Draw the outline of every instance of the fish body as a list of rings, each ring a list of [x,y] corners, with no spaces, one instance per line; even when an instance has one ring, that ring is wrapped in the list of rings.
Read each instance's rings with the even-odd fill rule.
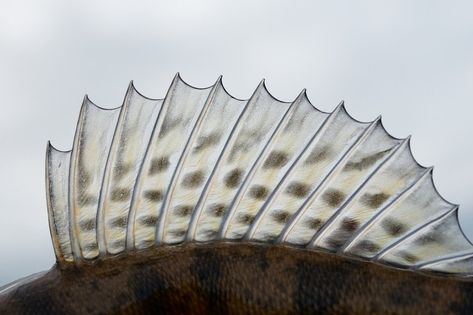
[[[443,199],[433,185],[432,168],[420,166],[412,155],[409,139],[398,139],[387,133],[379,118],[367,123],[352,119],[342,103],[330,113],[319,111],[310,103],[304,89],[293,102],[280,102],[270,94],[262,81],[248,100],[235,99],[223,88],[221,77],[209,88],[193,88],[176,75],[164,99],[145,98],[130,84],[122,106],[109,110],[98,107],[86,97],[82,106],[71,151],[60,151],[48,144],[46,159],[46,188],[50,231],[57,262],[50,271],[17,281],[0,289],[0,313],[11,314],[282,314],[306,313],[329,314],[472,314],[473,246],[463,233],[458,221],[458,206]]]
[[[419,274],[322,252],[311,252],[303,249],[260,244],[217,243],[200,245],[190,244],[158,248],[154,250],[124,255],[103,261],[80,266],[54,267],[43,276],[8,293],[0,298],[1,311],[5,314],[332,314],[470,314],[473,309],[473,283],[468,280],[453,279],[444,275]]]

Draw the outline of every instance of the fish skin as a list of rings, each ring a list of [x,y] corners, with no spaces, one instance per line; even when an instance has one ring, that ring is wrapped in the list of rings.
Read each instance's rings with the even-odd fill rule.
[[[160,247],[140,252],[128,252],[114,257],[75,264],[56,265],[43,276],[0,295],[0,314],[216,314],[473,314],[473,281],[463,278],[454,278],[444,275],[426,274],[389,267],[323,252],[285,246],[237,242],[216,242],[206,244],[186,243],[181,245]]]

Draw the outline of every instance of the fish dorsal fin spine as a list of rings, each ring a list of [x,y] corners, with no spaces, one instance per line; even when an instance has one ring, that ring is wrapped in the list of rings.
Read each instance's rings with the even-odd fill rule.
[[[131,81],[121,108],[103,109],[84,98],[71,151],[59,151],[48,143],[46,158],[46,183],[49,222],[54,250],[59,264],[67,264],[107,258],[123,252],[188,242],[228,241],[281,243],[290,246],[303,246],[308,250],[323,250],[350,257],[354,256],[379,263],[423,272],[430,271],[465,276],[473,276],[473,246],[464,235],[458,221],[458,207],[442,198],[433,184],[432,169],[420,166],[413,157],[410,148],[410,137],[398,140],[387,133],[379,117],[369,123],[357,121],[347,113],[343,101],[331,114],[320,111],[309,102],[305,88],[293,102],[282,102],[269,93],[263,79],[249,100],[237,99],[229,94],[223,85],[221,76],[211,87],[197,88],[188,85],[177,73],[164,99],[152,99],[139,94]]]

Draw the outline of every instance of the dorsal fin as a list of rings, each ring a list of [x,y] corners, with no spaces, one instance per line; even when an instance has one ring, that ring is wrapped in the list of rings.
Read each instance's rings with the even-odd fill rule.
[[[262,81],[248,100],[235,99],[225,90],[220,77],[214,85],[206,88],[193,88],[176,75],[164,99],[145,98],[130,84],[122,107],[109,110],[101,109],[85,98],[81,111],[72,150],[64,152],[47,145],[46,172],[49,220],[54,249],[59,263],[64,264],[106,258],[125,251],[186,242],[230,241],[283,243],[289,246],[303,246],[308,250],[323,250],[414,270],[450,273],[462,276],[473,276],[473,247],[461,230],[457,216],[458,206],[444,200],[433,186],[432,169],[420,166],[412,156],[409,139],[396,139],[385,131],[380,118],[368,123],[355,120],[346,112],[343,102],[331,113],[320,112],[310,103],[304,89],[293,102],[282,102],[272,96]]]

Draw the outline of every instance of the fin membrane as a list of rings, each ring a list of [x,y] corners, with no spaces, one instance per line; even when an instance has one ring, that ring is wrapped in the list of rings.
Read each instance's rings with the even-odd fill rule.
[[[46,166],[49,220],[55,253],[59,263],[77,262],[120,253],[124,251],[189,241],[203,242],[225,240],[282,243],[317,250],[324,250],[415,270],[450,273],[466,276],[473,275],[473,247],[461,231],[457,216],[458,206],[445,201],[438,193],[432,181],[432,169],[420,166],[412,156],[409,139],[397,139],[387,133],[379,118],[371,122],[360,122],[352,118],[341,103],[332,113],[321,112],[310,103],[304,90],[293,102],[280,102],[270,94],[262,81],[248,100],[235,99],[225,90],[220,77],[215,84],[207,88],[193,88],[176,75],[164,99],[150,99],[139,94],[131,83],[121,107],[109,110],[99,108],[85,98],[81,111],[72,150],[68,152],[59,151],[48,145]]]

